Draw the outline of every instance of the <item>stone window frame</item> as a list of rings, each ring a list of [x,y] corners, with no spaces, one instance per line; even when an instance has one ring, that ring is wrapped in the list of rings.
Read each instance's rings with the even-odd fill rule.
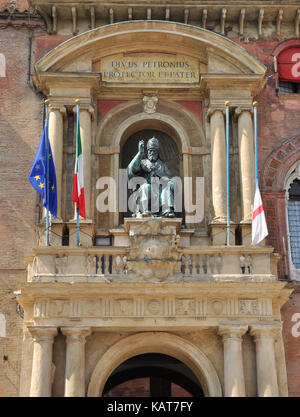
[[[285,195],[285,205],[286,221],[287,235],[288,253],[290,276],[291,280],[300,281],[300,268],[296,268],[293,263],[291,253],[290,229],[289,226],[288,204],[289,200],[289,190],[292,184],[296,179],[300,180],[300,161],[297,161],[292,167],[289,171],[287,175],[284,183]]]

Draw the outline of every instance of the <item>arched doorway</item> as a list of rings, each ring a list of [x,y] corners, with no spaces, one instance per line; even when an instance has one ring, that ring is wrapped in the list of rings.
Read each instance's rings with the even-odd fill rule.
[[[193,372],[182,362],[177,359],[167,355],[155,353],[149,353],[136,356],[127,360],[117,367],[106,382],[103,392],[103,396],[112,397],[127,397],[131,396],[140,397],[199,397],[204,396],[202,388]]]
[[[118,367],[127,361],[140,355],[153,354],[159,354],[159,359],[161,355],[173,358],[185,365],[184,369],[188,368],[188,379],[196,384],[199,389],[197,395],[202,395],[200,389],[202,389],[204,396],[222,396],[222,390],[219,378],[213,365],[206,355],[195,345],[189,341],[183,338],[173,334],[164,332],[142,332],[123,338],[109,348],[103,355],[98,362],[92,374],[88,390],[88,396],[96,397],[101,396],[105,393],[106,385],[111,376],[118,374]],[[190,388],[195,395],[196,389],[194,391]],[[143,360],[148,358],[144,356]],[[180,375],[184,375],[183,371]]]
[[[142,129],[130,135],[124,143],[121,150],[120,161],[120,168],[126,169],[131,161],[138,152],[138,144],[140,140],[143,140],[145,144],[145,159],[146,157],[146,146],[149,139],[153,137],[157,138],[160,142],[159,157],[167,166],[170,172],[170,178],[177,177],[182,177],[182,156],[177,144],[173,138],[167,133],[161,130],[155,129]],[[123,224],[124,217],[129,217],[133,214],[129,211],[126,213],[120,213],[120,224]],[[176,213],[176,217],[183,217],[183,213],[181,212]]]

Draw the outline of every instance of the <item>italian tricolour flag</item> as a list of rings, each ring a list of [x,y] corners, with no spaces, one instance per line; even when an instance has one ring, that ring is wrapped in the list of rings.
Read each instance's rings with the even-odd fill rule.
[[[80,131],[79,114],[79,110],[78,108],[77,117],[77,123],[76,146],[76,156],[75,167],[73,187],[72,197],[72,201],[76,203],[76,209],[79,210],[79,215],[84,218],[86,218],[85,209],[84,185],[83,166],[83,159],[81,141]]]

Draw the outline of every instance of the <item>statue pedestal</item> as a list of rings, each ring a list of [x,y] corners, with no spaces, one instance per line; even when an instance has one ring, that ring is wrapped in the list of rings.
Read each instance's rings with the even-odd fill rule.
[[[213,246],[226,245],[227,245],[227,226],[226,224],[216,223],[211,223],[210,226],[211,243]],[[234,225],[230,225],[230,245],[235,245],[235,230],[236,226]]]
[[[91,221],[93,220],[86,220],[80,219],[79,230],[79,237],[80,245],[84,247],[89,247],[93,246],[93,240],[95,232],[95,224]],[[68,224],[69,230],[69,246],[76,246],[76,232],[77,228],[76,223],[76,218],[75,220],[71,220]]]
[[[252,223],[240,223],[240,226],[242,238],[242,245],[245,246],[250,246],[252,241]]]
[[[51,247],[52,246],[62,246],[62,239],[64,224],[62,221],[56,220],[52,220],[50,230],[50,234],[49,238]],[[45,220],[40,224],[38,226],[38,246],[46,246],[46,224]]]
[[[147,225],[147,229],[150,226],[153,230],[158,224],[164,229],[167,225],[170,229],[172,234],[178,234],[180,237],[180,241],[179,246],[182,247],[190,246],[190,238],[194,231],[189,229],[181,229],[182,219],[180,218],[148,217],[134,218],[124,218],[124,228],[116,229],[111,229],[110,232],[113,237],[112,242],[112,246],[121,247],[126,247],[130,246],[130,231],[134,230],[141,227],[141,223]]]
[[[127,260],[127,276],[136,281],[162,282],[167,280],[174,279],[176,275],[180,273],[181,263],[178,248],[180,237],[179,232],[181,227],[182,219],[172,218],[149,218],[124,218],[124,232],[128,235],[130,248]]]

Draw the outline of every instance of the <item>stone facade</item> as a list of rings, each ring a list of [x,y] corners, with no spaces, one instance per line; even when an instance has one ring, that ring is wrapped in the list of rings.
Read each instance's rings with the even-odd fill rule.
[[[251,8],[215,2],[205,9],[198,1],[191,7],[186,0],[168,8],[164,3],[154,10],[141,2],[134,9],[111,2],[111,7],[81,2],[72,6],[53,3],[52,7],[38,0],[28,2],[0,2],[1,96],[1,174],[0,235],[0,312],[3,316],[0,332],[0,396],[100,396],[112,371],[131,357],[154,352],[171,355],[191,367],[206,396],[300,396],[299,342],[300,301],[298,281],[288,282],[291,277],[286,214],[286,178],[300,159],[299,128],[299,94],[280,94],[274,58],[285,45],[299,46],[299,10],[293,2],[258,2]],[[122,147],[131,134],[151,128],[162,131],[173,139],[181,153],[180,175],[205,178],[204,216],[197,223],[189,223],[187,218],[170,220],[127,219],[122,227],[118,213],[99,213],[96,208],[98,177],[111,176],[117,180]],[[199,61],[201,82],[183,86],[179,83],[103,83],[99,74],[99,64],[104,57],[122,53],[137,54],[141,51],[183,54]],[[47,96],[50,101],[50,137],[59,185],[59,219],[52,224],[51,247],[45,246],[43,209],[40,200],[27,179],[41,134],[45,111],[43,101]],[[81,247],[76,247],[74,214],[70,196],[74,159],[75,98],[81,99],[81,133],[84,145],[87,221],[81,221]],[[252,101],[258,100],[259,179],[269,230],[267,241],[257,247],[251,247],[251,199],[253,195],[253,150]],[[225,100],[230,100],[232,125],[231,168],[231,245],[226,247]],[[62,236],[66,226],[69,233],[68,245],[62,247]],[[109,239],[112,246],[96,246],[97,239]]]

